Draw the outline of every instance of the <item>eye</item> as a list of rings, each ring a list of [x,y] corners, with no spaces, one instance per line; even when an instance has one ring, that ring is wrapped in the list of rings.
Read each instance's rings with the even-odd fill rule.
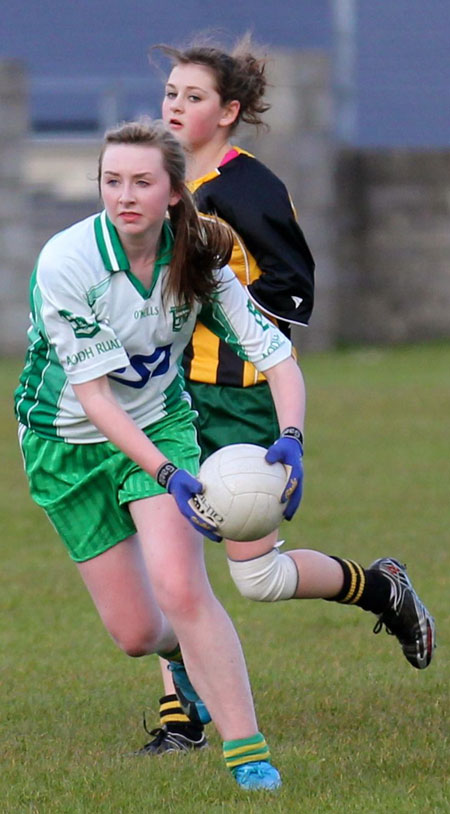
[[[201,101],[201,97],[195,94],[190,94],[188,97],[189,101],[193,102],[197,102]]]
[[[171,91],[167,90],[165,94],[166,98],[171,99],[177,98],[176,97],[177,93],[176,95],[175,91]]]
[[[136,184],[140,187],[146,188],[146,187],[150,186],[150,183],[147,181],[143,179],[139,179]]]
[[[106,185],[111,186],[115,186],[118,184],[118,180],[116,179],[110,178],[105,181]]]

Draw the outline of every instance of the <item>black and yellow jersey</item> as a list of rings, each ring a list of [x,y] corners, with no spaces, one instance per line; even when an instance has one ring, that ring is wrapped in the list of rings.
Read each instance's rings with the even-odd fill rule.
[[[285,186],[277,176],[248,152],[234,146],[219,167],[210,173],[188,184],[198,209],[204,215],[214,215],[232,227],[235,240],[230,265],[247,290],[252,301],[276,322],[285,334],[289,336],[289,323],[307,325],[313,306],[314,282],[314,261],[296,217],[292,202]],[[250,386],[264,380],[251,364],[238,358],[228,346],[201,324],[198,324],[184,356],[186,377],[195,381],[232,386]]]

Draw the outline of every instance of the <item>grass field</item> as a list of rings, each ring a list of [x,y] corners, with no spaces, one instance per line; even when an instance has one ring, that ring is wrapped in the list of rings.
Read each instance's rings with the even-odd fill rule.
[[[351,350],[306,356],[303,364],[309,395],[306,440],[306,479],[303,505],[294,521],[283,529],[289,547],[303,546],[351,557],[367,564],[377,556],[394,555],[406,562],[417,589],[438,620],[438,648],[432,665],[422,673],[408,665],[395,638],[372,634],[374,618],[359,610],[321,601],[288,602],[269,607],[240,599],[228,576],[221,546],[206,544],[212,584],[234,618],[246,652],[260,723],[285,782],[277,794],[241,792],[223,766],[220,740],[212,725],[208,726],[211,748],[199,754],[151,759],[128,756],[145,741],[140,721],[143,709],[154,726],[160,689],[156,658],[130,660],[118,651],[104,632],[75,570],[43,513],[29,499],[16,442],[11,396],[21,363],[2,361],[0,502],[2,523],[1,592],[2,619],[0,811],[4,814],[122,814],[161,812],[191,814],[302,812],[306,814],[445,814],[450,811],[449,762],[449,624],[450,516],[449,481],[450,345],[432,345],[408,348]]]

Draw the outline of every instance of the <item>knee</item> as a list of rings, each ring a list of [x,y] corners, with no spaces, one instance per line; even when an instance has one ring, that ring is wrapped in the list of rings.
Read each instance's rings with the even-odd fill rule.
[[[245,597],[254,601],[274,602],[293,598],[296,592],[298,581],[298,572],[294,560],[286,554],[280,552],[276,547],[259,557],[250,560],[240,561],[227,559],[231,576],[240,593]]]
[[[125,654],[131,657],[136,658],[141,657],[156,652],[157,646],[157,638],[150,629],[142,628],[143,629],[122,630],[118,629],[110,630],[110,634],[117,645]]]
[[[172,619],[177,618],[181,618],[185,619],[196,615],[205,602],[205,587],[203,580],[193,581],[188,580],[184,577],[178,580],[175,574],[172,577],[159,584],[156,590],[157,599],[159,606],[166,616]]]
[[[130,657],[135,658],[139,658],[147,655],[155,651],[154,650],[153,647],[149,646],[143,641],[137,641],[131,640],[131,641],[123,643],[120,646],[123,651]]]

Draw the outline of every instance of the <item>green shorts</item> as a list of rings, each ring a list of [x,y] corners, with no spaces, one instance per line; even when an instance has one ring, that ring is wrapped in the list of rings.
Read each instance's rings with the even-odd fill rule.
[[[44,439],[27,429],[21,443],[31,494],[36,503],[43,508],[67,547],[72,560],[79,562],[95,557],[136,532],[127,504],[131,501],[166,492],[155,480],[110,442],[86,444],[72,444]],[[170,461],[196,475],[199,467],[199,452],[193,420],[195,415],[186,402],[182,401],[174,413],[143,431]]]
[[[266,382],[245,388],[208,384],[192,381],[186,381],[186,388],[191,395],[193,408],[197,411],[198,417],[196,422],[198,438],[201,448],[201,461],[223,446],[235,443],[250,443],[268,447],[279,437],[279,426],[269,386]]]

